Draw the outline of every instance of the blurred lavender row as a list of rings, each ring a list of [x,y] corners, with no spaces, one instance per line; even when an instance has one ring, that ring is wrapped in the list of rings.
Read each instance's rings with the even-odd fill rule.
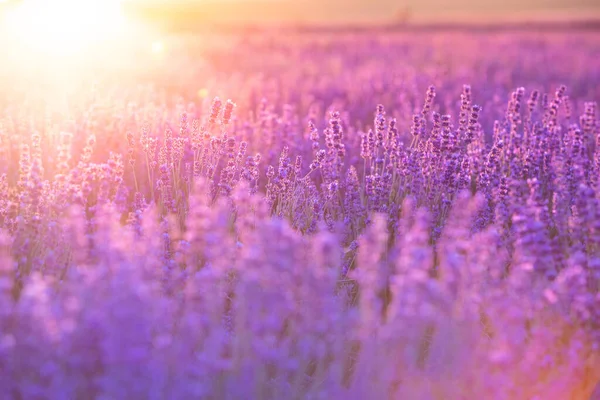
[[[520,33],[314,34],[184,37],[169,38],[165,55],[107,60],[52,85],[51,78],[5,64],[0,69],[0,206],[0,399],[588,399],[600,379],[600,130],[597,102],[600,96],[600,38],[597,33],[563,33],[542,35]]]

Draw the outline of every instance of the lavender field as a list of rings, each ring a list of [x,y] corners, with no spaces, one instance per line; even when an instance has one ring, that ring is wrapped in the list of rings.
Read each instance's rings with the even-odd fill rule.
[[[600,34],[595,32],[369,32],[299,32],[287,31],[167,36],[152,44],[131,42],[66,63],[52,59],[21,59],[9,51],[0,68],[0,399],[243,399],[588,400],[600,380],[600,85]]]

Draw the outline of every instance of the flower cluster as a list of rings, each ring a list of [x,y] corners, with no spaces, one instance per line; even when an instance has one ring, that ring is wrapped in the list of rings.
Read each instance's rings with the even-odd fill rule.
[[[288,34],[277,38],[257,34],[198,45],[181,36],[170,61],[130,76],[122,69],[110,67],[92,94],[86,84],[68,89],[69,113],[52,112],[20,96],[24,84],[35,94],[53,88],[26,83],[19,71],[12,71],[14,82],[0,81],[6,89],[0,96],[0,399],[340,399],[587,399],[600,379],[600,121],[597,112],[600,83],[597,35],[570,34],[542,37],[531,34],[425,34],[408,38],[385,32],[341,35]],[[187,57],[196,51],[205,56],[202,62]]]

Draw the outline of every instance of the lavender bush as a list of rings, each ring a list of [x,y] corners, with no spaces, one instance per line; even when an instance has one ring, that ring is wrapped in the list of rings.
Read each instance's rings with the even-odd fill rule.
[[[101,60],[58,82],[8,62],[1,67],[0,133],[0,399],[588,399],[600,379],[600,125],[596,100],[600,97],[600,51],[598,34],[564,32],[545,35],[518,33],[377,33],[252,35],[169,38],[166,55]]]

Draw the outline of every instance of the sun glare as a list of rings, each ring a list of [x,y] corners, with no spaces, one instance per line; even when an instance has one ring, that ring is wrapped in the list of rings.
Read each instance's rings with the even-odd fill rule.
[[[151,46],[151,52],[156,55],[159,55],[163,53],[165,49],[164,43],[162,41],[158,40],[156,41],[154,41]]]
[[[123,17],[120,0],[25,0],[5,15],[5,22],[11,32],[21,44],[30,49],[56,54],[76,52],[96,42],[110,39],[123,28]]]

